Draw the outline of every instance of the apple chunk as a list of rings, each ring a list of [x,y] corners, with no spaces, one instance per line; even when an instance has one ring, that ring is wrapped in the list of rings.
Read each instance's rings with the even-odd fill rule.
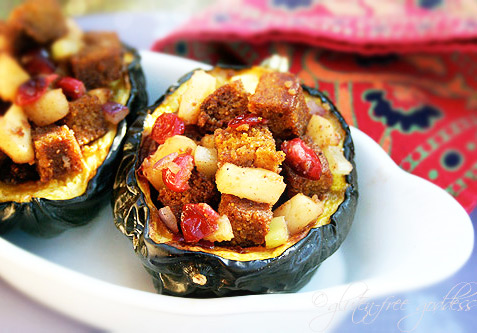
[[[274,211],[274,216],[284,216],[290,234],[295,234],[301,231],[309,224],[318,218],[323,212],[324,206],[321,201],[315,201],[301,193],[299,193],[284,203]]]
[[[245,198],[257,202],[272,204],[276,203],[287,186],[283,181],[283,177],[276,173],[262,168],[240,167],[230,163],[224,163],[219,169],[216,174],[216,182],[218,190],[222,193],[231,194],[241,198]]]
[[[212,234],[206,237],[203,239],[213,242],[231,241],[234,237],[233,231],[229,218],[225,215],[221,215],[223,216],[220,216],[217,222],[218,226],[218,229]]]
[[[61,88],[48,91],[36,101],[26,105],[24,107],[25,112],[30,120],[34,122],[38,126],[44,126],[49,125],[65,117],[69,111],[69,106],[68,101]]]
[[[284,216],[279,216],[273,218],[270,223],[269,227],[269,231],[265,237],[266,248],[273,248],[279,246],[283,244],[287,241],[289,236],[288,231],[287,225]]]
[[[217,150],[213,148],[208,148],[201,146],[197,146],[194,156],[194,160],[197,170],[201,173],[208,177],[213,177],[217,170]]]
[[[329,145],[338,145],[340,141],[340,137],[334,128],[332,123],[327,119],[318,115],[312,115],[312,116],[308,124],[306,134],[311,137],[314,142],[315,143],[322,148]]]
[[[141,166],[141,170],[143,174],[153,186],[155,189],[160,190],[164,185],[162,178],[162,169],[153,167],[157,162],[168,155],[175,153],[180,153],[178,154],[186,153],[188,150],[193,156],[197,147],[196,143],[191,139],[187,137],[181,135],[176,135],[165,140],[164,144],[160,145],[154,153],[146,158],[143,162]]]
[[[181,100],[178,112],[178,116],[187,124],[196,124],[200,110],[200,105],[206,97],[215,91],[216,87],[216,78],[207,73],[202,70],[197,70],[185,84],[185,90],[181,97]]]
[[[21,164],[24,163],[31,163],[34,159],[34,153],[31,135],[31,129],[26,116],[21,108],[15,105],[12,105],[3,116],[0,116],[0,149],[13,160],[13,162]]]
[[[333,174],[340,175],[346,175],[350,174],[353,169],[352,165],[345,157],[343,153],[343,149],[337,146],[328,146],[323,149],[323,151],[328,161],[330,170]]]
[[[13,102],[17,93],[19,86],[30,78],[28,74],[27,74],[13,57],[4,52],[0,52],[0,98],[6,101]]]

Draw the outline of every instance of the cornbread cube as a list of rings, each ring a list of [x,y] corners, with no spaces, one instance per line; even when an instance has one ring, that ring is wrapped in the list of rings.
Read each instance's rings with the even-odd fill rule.
[[[273,217],[273,213],[270,204],[263,203],[259,203],[246,199],[241,199],[233,195],[227,194],[222,194],[221,201],[218,209],[219,215],[226,215],[229,219],[232,226],[234,237],[230,243],[244,247],[246,246],[261,245],[265,243],[265,237],[269,230],[269,225]]]
[[[229,122],[237,116],[248,112],[248,99],[250,95],[245,89],[241,81],[237,80],[223,86],[219,88],[205,99],[200,106],[200,112],[198,118],[198,126],[202,128],[205,132],[212,133],[218,128],[225,128]]]
[[[283,139],[304,135],[310,116],[304,95],[303,90],[297,77],[291,73],[269,72],[261,76],[255,92],[250,98],[248,110],[269,120],[269,128],[276,137]]]
[[[312,180],[299,175],[290,167],[286,164],[283,165],[285,181],[287,184],[287,193],[290,198],[300,193],[311,197],[316,194],[322,194],[326,192],[331,188],[333,181],[333,176],[329,167],[328,161],[325,155],[318,145],[314,143],[310,137],[304,136],[302,139],[308,147],[312,148],[317,155],[322,165],[322,174],[319,180]]]
[[[183,192],[176,192],[164,187],[159,190],[158,200],[165,206],[169,206],[179,222],[180,220],[183,205],[190,203],[201,203],[206,202],[212,206],[218,203],[219,199],[219,192],[218,192],[214,181],[201,174],[196,170],[194,169],[189,180],[190,189]]]
[[[85,46],[76,54],[71,57],[71,67],[75,77],[83,82],[88,89],[92,89],[105,86],[114,81],[120,78],[123,70],[123,64],[122,60],[123,50],[121,43],[116,33],[110,32],[86,32],[83,37]]]
[[[14,47],[15,51],[18,52],[25,50],[32,41],[38,44],[46,44],[66,34],[67,31],[66,20],[61,11],[61,8],[55,0],[27,0],[21,5],[15,8],[11,13],[7,22],[9,29],[9,38]]]
[[[218,168],[225,163],[231,163],[243,167],[254,167],[261,168],[276,172],[280,171],[280,166],[286,155],[280,151],[276,151],[275,141],[269,129],[264,125],[250,126],[243,130],[234,129],[229,127],[225,129],[217,129],[214,134],[215,140],[215,145],[218,155]]]
[[[83,169],[83,159],[80,147],[75,138],[73,131],[65,125],[60,126],[54,125],[43,127],[38,127],[33,130],[33,139],[37,169],[40,176],[40,180],[44,182],[54,179],[63,179],[70,174],[76,172],[81,172]]]
[[[84,95],[82,97],[69,103],[69,114],[64,118],[64,122],[69,128],[73,130],[76,138],[78,142],[81,146],[89,143],[103,136],[108,131],[108,126],[103,114],[100,101],[96,96]]]

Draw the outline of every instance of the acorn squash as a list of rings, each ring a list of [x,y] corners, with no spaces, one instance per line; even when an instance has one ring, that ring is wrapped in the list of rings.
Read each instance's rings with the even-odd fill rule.
[[[133,248],[142,261],[145,268],[151,275],[158,292],[171,295],[201,297],[259,293],[292,292],[304,286],[310,279],[320,264],[337,250],[347,235],[352,223],[358,199],[357,176],[354,164],[354,147],[348,126],[332,102],[320,91],[304,86],[302,88],[306,97],[327,108],[329,117],[334,124],[339,127],[342,134],[339,144],[345,158],[354,167],[345,175],[334,175],[335,180],[330,190],[331,194],[324,199],[324,212],[304,230],[293,235],[284,244],[269,248],[262,246],[243,247],[228,243],[215,243],[205,242],[191,243],[171,234],[158,217],[158,203],[154,200],[158,193],[138,175],[141,164],[150,151],[148,135],[155,117],[162,112],[174,112],[178,110],[185,84],[191,78],[192,72],[179,80],[178,85],[172,87],[153,105],[140,111],[138,117],[128,131],[123,153],[123,159],[119,167],[115,182],[112,201],[114,220],[118,229],[132,241]],[[254,85],[254,71],[260,72],[261,68],[242,69],[217,67],[207,73],[216,77],[221,86],[232,76],[241,76],[245,87]]]

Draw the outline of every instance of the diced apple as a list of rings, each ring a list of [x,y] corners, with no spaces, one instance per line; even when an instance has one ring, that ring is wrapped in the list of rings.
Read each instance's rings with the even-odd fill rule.
[[[34,153],[31,135],[31,129],[26,116],[21,108],[15,105],[12,105],[3,116],[0,116],[0,149],[12,159],[16,163],[22,164],[23,163],[31,163],[34,159]]]
[[[186,86],[185,90],[181,97],[181,100],[178,112],[178,116],[187,124],[196,124],[200,109],[201,104],[206,97],[215,91],[216,87],[216,78],[208,74],[202,70],[197,70],[185,84]]]
[[[51,46],[51,55],[54,60],[61,60],[69,57],[77,53],[83,46],[82,36],[83,36],[82,30],[80,28],[72,19],[67,19],[67,25],[68,31],[66,35],[59,39],[54,42]]]
[[[314,142],[315,143],[322,148],[329,145],[338,145],[340,141],[340,137],[334,128],[331,122],[327,119],[318,115],[312,115],[312,116],[308,124],[306,134],[311,137]]]
[[[289,236],[286,222],[284,216],[277,216],[279,217],[274,217],[271,221],[269,225],[269,231],[265,237],[266,248],[274,248],[283,244],[287,241]]]
[[[189,151],[193,156],[198,145],[194,141],[186,136],[181,135],[176,135],[169,138],[163,144],[158,147],[159,155],[160,153],[161,158],[172,153],[177,152],[180,154]]]
[[[19,86],[30,78],[29,74],[25,71],[23,69],[16,60],[5,52],[0,52],[0,98],[6,101],[13,102],[15,98]]]
[[[111,89],[105,88],[98,88],[88,91],[88,95],[95,96],[98,98],[101,104],[104,104],[109,101],[112,96],[113,93]]]
[[[60,88],[48,91],[35,102],[24,106],[24,110],[30,120],[39,126],[44,126],[49,125],[63,118],[69,113],[69,107],[68,100]]]
[[[200,143],[203,147],[210,148],[215,148],[215,142],[214,135],[212,134],[206,134],[208,135],[204,135],[201,140]]]
[[[323,149],[324,154],[328,161],[330,170],[333,174],[340,175],[348,175],[353,169],[352,165],[344,156],[342,148],[335,146],[328,146]]]
[[[194,160],[197,170],[208,177],[213,177],[217,170],[217,150],[214,148],[208,148],[201,146],[197,146],[194,156]]]
[[[216,182],[218,190],[222,193],[231,194],[241,198],[245,198],[257,202],[273,204],[277,202],[286,187],[282,176],[274,172],[262,168],[240,167],[230,163],[226,163],[219,168],[216,174]]]
[[[259,81],[259,77],[257,75],[249,73],[245,73],[245,74],[236,75],[231,78],[231,81],[240,80],[241,80],[245,90],[251,94],[254,94]]]
[[[217,221],[218,225],[218,229],[212,234],[206,237],[203,238],[208,241],[215,242],[229,241],[233,239],[234,237],[233,230],[230,222],[228,217],[225,215],[221,215]]]
[[[301,193],[299,193],[284,203],[274,211],[274,217],[283,216],[285,218],[289,232],[293,235],[301,231],[309,224],[318,218],[323,212],[324,207],[322,201],[315,201]]]
[[[143,162],[141,166],[142,171],[144,175],[153,186],[155,189],[160,190],[164,185],[162,178],[162,170],[154,167],[157,162],[163,158],[168,155],[176,152],[180,154],[189,151],[194,155],[197,146],[195,142],[191,139],[187,137],[181,135],[176,135],[165,140],[164,144],[160,145],[156,151],[151,155],[146,158]]]

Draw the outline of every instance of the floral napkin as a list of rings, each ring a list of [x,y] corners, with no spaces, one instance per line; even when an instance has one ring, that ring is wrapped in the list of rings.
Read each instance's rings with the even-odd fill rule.
[[[477,204],[477,1],[471,0],[221,0],[192,19],[174,33],[154,43],[152,50],[180,55],[210,63],[256,64],[271,54],[277,53],[290,58],[291,71],[299,75],[305,84],[316,87],[327,93],[350,124],[358,127],[379,143],[404,170],[430,180],[450,193],[470,212]]]

